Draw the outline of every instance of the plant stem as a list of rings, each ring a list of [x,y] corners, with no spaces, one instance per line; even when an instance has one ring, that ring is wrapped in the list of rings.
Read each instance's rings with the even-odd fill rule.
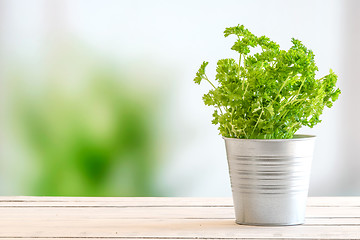
[[[248,86],[250,84],[247,84],[245,90],[243,94],[243,100],[244,100],[246,92],[247,92]],[[245,83],[245,80],[244,81]]]
[[[216,89],[215,85],[209,80],[206,74],[203,75],[205,76],[204,79],[208,81],[211,86],[215,89]]]
[[[298,100],[297,98],[303,85],[305,81],[305,77],[302,81],[302,82],[296,94],[293,98],[294,99],[290,101],[280,107],[279,111],[281,111],[286,105],[291,104],[297,102],[304,101],[307,99],[300,99]]]
[[[256,123],[251,134],[251,136],[252,136],[259,122],[263,112],[263,107],[262,110]]]
[[[288,102],[280,107],[279,112],[287,105],[290,104],[297,102],[306,101],[306,99],[295,99],[293,100],[289,102]]]
[[[216,88],[214,84],[209,80],[206,74],[204,74],[204,79],[208,81],[212,87],[216,90]],[[223,112],[221,108],[220,109],[220,105],[218,105],[218,109],[219,109],[221,114],[223,114]]]

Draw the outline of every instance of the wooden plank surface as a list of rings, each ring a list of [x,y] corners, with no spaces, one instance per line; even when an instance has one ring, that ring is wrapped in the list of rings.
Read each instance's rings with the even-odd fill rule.
[[[325,197],[309,198],[306,216],[306,221],[304,225],[285,227],[265,227],[243,226],[234,223],[234,211],[231,198],[97,198],[75,197],[0,197],[0,239],[121,239],[360,239],[360,197]]]

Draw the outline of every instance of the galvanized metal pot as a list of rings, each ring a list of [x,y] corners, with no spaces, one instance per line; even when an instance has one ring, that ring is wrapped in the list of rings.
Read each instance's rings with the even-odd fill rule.
[[[295,135],[293,139],[246,139],[224,138],[225,142],[230,175],[236,218],[236,223],[240,224],[255,225],[294,225],[304,223],[306,203],[308,192],[311,164],[314,146],[315,136],[305,135]]]

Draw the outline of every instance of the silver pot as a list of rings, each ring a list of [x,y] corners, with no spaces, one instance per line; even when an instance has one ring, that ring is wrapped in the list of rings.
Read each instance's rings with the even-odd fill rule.
[[[231,182],[236,218],[236,223],[240,224],[255,225],[294,225],[304,223],[306,203],[308,192],[311,164],[315,140],[315,136],[307,135],[295,135],[293,139],[246,139],[224,138],[225,142]]]

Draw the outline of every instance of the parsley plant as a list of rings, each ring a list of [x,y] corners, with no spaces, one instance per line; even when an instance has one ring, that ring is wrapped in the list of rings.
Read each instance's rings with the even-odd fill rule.
[[[318,118],[322,113],[325,106],[330,108],[341,92],[336,86],[337,76],[331,69],[329,74],[319,79],[315,79],[315,73],[318,69],[314,60],[314,53],[303,45],[299,40],[292,38],[292,46],[288,51],[280,49],[279,45],[265,36],[257,37],[242,25],[225,29],[224,36],[234,35],[238,37],[231,49],[236,51],[240,54],[238,60],[232,59],[222,59],[217,62],[216,75],[217,86],[209,80],[205,72],[208,62],[203,62],[195,77],[194,82],[198,84],[204,79],[214,88],[202,97],[206,105],[215,107],[212,123],[219,126],[220,134],[225,137],[253,139],[277,139],[292,138],[296,131],[303,126],[312,127],[322,121]],[[250,49],[257,47],[262,50],[258,53],[251,54]]]

